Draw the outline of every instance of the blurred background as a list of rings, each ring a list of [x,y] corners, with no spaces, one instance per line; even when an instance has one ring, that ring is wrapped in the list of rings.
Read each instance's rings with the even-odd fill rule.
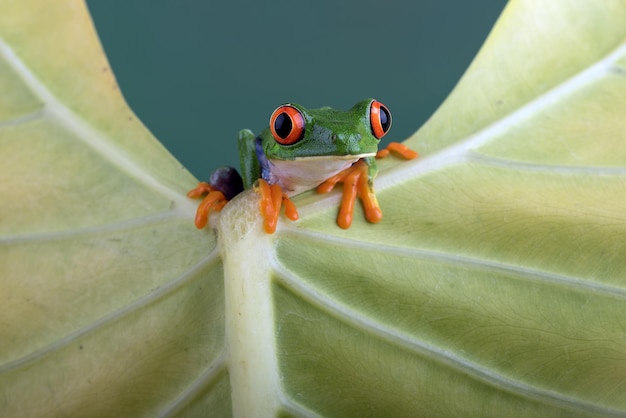
[[[479,49],[505,5],[505,0],[466,1],[462,0],[319,0],[315,1],[293,0],[236,0],[222,1],[200,0],[87,0],[88,5],[105,50],[127,102],[143,122],[171,153],[197,177],[204,180],[220,165],[239,166],[236,137],[239,129],[248,128],[258,133],[267,125],[271,112],[283,102],[294,102],[310,108],[326,106],[345,110],[363,98],[372,97],[386,103],[393,115],[393,128],[383,141],[403,141],[423,124],[450,92]]]

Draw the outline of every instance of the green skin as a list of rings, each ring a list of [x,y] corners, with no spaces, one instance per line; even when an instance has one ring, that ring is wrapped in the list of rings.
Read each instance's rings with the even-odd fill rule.
[[[274,138],[268,127],[259,135],[261,147],[257,147],[258,138],[249,130],[240,131],[238,141],[244,189],[250,188],[258,178],[263,178],[271,184],[278,183],[288,195],[295,195],[315,187],[360,159],[364,159],[368,166],[368,180],[371,188],[377,171],[375,156],[380,141],[372,134],[370,124],[370,106],[373,99],[365,99],[346,111],[337,110],[327,107],[316,109],[308,109],[295,104],[291,104],[302,112],[305,122],[305,134],[301,140],[291,145],[281,145]]]

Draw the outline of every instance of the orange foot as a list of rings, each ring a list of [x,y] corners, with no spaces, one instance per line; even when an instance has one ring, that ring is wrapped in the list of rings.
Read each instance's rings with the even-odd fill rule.
[[[350,227],[352,222],[355,202],[357,195],[363,203],[366,219],[372,223],[378,223],[382,218],[382,212],[378,204],[376,197],[368,179],[368,166],[362,158],[350,167],[342,171],[336,175],[328,179],[317,187],[317,193],[326,193],[332,190],[336,183],[341,182],[344,184],[342,200],[339,213],[337,219],[337,223],[341,228],[346,229]]]
[[[263,179],[258,179],[255,190],[260,196],[260,211],[264,221],[264,229],[266,233],[271,234],[275,232],[278,218],[283,202],[285,206],[285,213],[288,218],[295,221],[299,216],[296,207],[287,195],[283,191],[280,186],[276,184],[270,185]]]
[[[192,198],[204,198],[197,209],[195,219],[195,226],[199,229],[204,228],[208,222],[209,214],[211,210],[219,211],[226,205],[227,201],[223,193],[215,189],[205,182],[199,182],[197,187],[191,190],[187,193],[187,197]]]
[[[396,142],[391,142],[387,147],[378,151],[376,155],[378,159],[387,157],[391,151],[398,155],[406,159],[413,159],[418,157],[419,155],[417,152],[410,149],[404,145],[400,143]]]

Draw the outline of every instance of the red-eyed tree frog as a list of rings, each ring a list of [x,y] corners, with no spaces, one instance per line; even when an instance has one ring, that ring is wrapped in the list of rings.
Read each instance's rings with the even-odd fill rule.
[[[337,110],[327,107],[316,109],[308,109],[296,104],[285,104],[277,108],[271,115],[268,128],[256,137],[249,129],[240,131],[238,139],[242,176],[233,167],[220,167],[212,174],[208,183],[202,182],[188,193],[189,198],[204,198],[197,209],[195,224],[198,229],[205,228],[211,210],[220,211],[227,202],[245,189],[253,187],[260,196],[260,212],[264,220],[264,229],[268,234],[275,231],[279,214],[284,204],[286,217],[292,220],[298,220],[298,213],[290,197],[314,188],[320,193],[330,192],[338,181],[343,183],[343,196],[337,220],[338,225],[345,229],[351,226],[355,200],[358,196],[362,202],[366,219],[375,224],[383,218],[373,188],[373,182],[377,173],[376,158],[384,158],[391,151],[406,159],[416,158],[418,154],[399,143],[393,142],[384,149],[378,150],[379,141],[390,129],[392,120],[390,112],[386,106],[373,99],[365,99],[346,111]]]

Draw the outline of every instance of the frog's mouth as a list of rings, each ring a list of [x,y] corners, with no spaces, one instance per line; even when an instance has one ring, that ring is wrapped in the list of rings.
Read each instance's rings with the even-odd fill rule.
[[[296,157],[292,160],[279,160],[280,161],[305,161],[310,160],[314,161],[333,160],[339,160],[343,161],[346,160],[350,160],[355,162],[362,158],[367,158],[374,157],[377,153],[364,153],[362,154],[356,154],[334,155],[310,156]],[[278,160],[276,160],[272,160],[274,162]]]
[[[329,178],[349,167],[361,158],[375,157],[375,153],[364,153],[360,154],[297,157],[292,160],[283,160],[273,159],[269,160],[270,167],[269,174],[269,178],[265,178],[271,183],[276,183],[282,186],[285,191],[291,196],[316,187]]]

